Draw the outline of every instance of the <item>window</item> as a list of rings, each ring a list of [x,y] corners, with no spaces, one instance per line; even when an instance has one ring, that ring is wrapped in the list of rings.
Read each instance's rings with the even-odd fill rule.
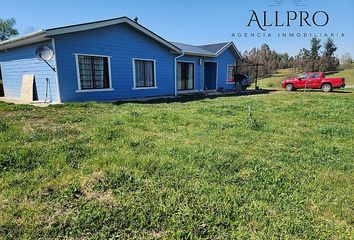
[[[134,83],[135,83],[134,87],[137,88],[151,88],[156,87],[155,72],[155,61],[149,60],[140,60],[134,59]]]
[[[227,72],[227,83],[233,83],[235,82],[234,78],[236,73],[236,67],[232,65],[228,65]]]
[[[109,89],[110,87],[109,59],[108,57],[95,56],[81,55],[77,55],[77,59],[79,83],[80,90],[104,89]]]
[[[179,91],[188,90],[194,90],[194,63],[184,62],[178,62],[177,65],[177,88]]]
[[[302,76],[301,74],[299,78],[302,80],[305,80],[309,78],[309,74],[303,74]]]
[[[314,73],[316,74],[312,74],[312,79],[314,79],[319,78],[320,74],[318,73]]]

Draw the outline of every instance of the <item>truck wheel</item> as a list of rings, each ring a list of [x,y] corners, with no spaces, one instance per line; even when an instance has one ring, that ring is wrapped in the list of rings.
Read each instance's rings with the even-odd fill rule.
[[[294,90],[293,84],[287,84],[285,88],[287,92],[288,91],[289,92]]]
[[[331,92],[333,89],[331,84],[327,83],[328,84],[323,84],[321,88],[323,92]]]

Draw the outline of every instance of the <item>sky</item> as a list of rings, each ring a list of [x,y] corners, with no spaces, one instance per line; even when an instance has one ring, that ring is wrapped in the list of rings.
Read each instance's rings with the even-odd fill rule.
[[[37,30],[125,16],[132,18],[139,17],[139,23],[166,39],[172,41],[198,45],[211,43],[233,41],[241,52],[257,47],[264,43],[268,44],[271,48],[279,52],[287,52],[291,55],[297,54],[301,48],[310,48],[310,34],[315,34],[322,39],[322,43],[327,38],[323,35],[334,33],[333,39],[338,48],[337,54],[340,56],[348,51],[354,58],[354,0],[348,0],[219,0],[95,0],[62,0],[58,1],[38,0],[25,1],[21,0],[15,0],[7,1],[1,0],[0,8],[0,18],[8,18],[13,17],[17,20],[16,27],[22,34]],[[310,26],[299,27],[300,22],[299,17],[291,22],[291,26],[277,27],[267,27],[265,32],[259,28],[257,22],[253,21],[247,27],[252,15],[251,9],[255,11],[260,22],[263,22],[263,11],[267,11],[267,24],[275,23],[275,11],[278,11],[279,24],[287,21],[287,11],[294,11],[299,15],[299,11],[306,11],[310,14],[309,21],[312,26],[312,15],[319,11],[325,11],[329,17],[328,25],[322,27]],[[323,13],[317,13],[316,20],[320,26],[327,19]],[[301,37],[289,37],[288,33],[300,33]],[[287,37],[279,37],[278,34],[287,33]],[[249,36],[252,32],[256,37]],[[256,35],[260,33],[260,38]]]

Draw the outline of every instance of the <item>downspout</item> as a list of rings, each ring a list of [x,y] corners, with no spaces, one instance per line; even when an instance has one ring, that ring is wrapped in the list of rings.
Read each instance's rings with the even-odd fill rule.
[[[59,83],[58,65],[57,60],[57,53],[55,43],[54,37],[52,37],[52,47],[54,51],[54,56],[55,66],[56,72],[55,70],[56,77],[57,93],[57,102],[60,103],[61,103],[61,95]]]
[[[175,58],[175,96],[179,95],[178,94],[177,79],[177,60],[185,55],[185,54],[183,51],[182,54],[176,57]]]

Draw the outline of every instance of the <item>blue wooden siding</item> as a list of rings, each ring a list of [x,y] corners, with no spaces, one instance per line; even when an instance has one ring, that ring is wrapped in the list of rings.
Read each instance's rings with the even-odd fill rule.
[[[230,90],[234,89],[234,84],[227,84],[227,65],[235,65],[238,58],[231,49],[230,47],[219,56],[214,58],[206,58],[195,56],[183,56],[176,61],[182,61],[193,62],[195,65],[195,87],[194,91],[204,91],[204,64],[200,65],[200,59],[202,59],[202,62],[207,61],[213,62],[217,62],[217,78],[216,80],[217,84],[217,88],[223,88],[226,90]]]
[[[228,84],[227,81],[227,66],[230,65],[235,65],[236,62],[238,58],[237,57],[231,49],[231,47],[228,48],[228,49],[224,51],[221,55],[215,58],[208,58],[204,60],[206,61],[210,60],[213,61],[217,61],[218,65],[218,71],[217,88],[223,88],[226,90],[230,90],[234,89],[235,84]]]
[[[170,53],[170,49],[130,27],[126,23],[92,30],[55,36],[55,42],[58,65],[58,72],[61,97],[62,102],[81,101],[103,101],[159,96],[174,95],[175,85],[174,59],[176,55]],[[111,57],[111,67],[112,87],[115,91],[91,92],[85,92],[77,93],[78,88],[77,72],[75,58],[74,54],[81,54],[104,55]],[[156,60],[156,77],[157,89],[147,89],[133,90],[133,58],[148,59]]]
[[[36,59],[35,54],[35,50],[38,45],[45,44],[51,45],[51,41],[46,41],[48,42],[39,43],[17,48],[11,49],[7,51],[0,51],[0,65],[2,70],[2,74],[4,87],[5,97],[15,99],[21,98],[22,79],[24,74],[35,74],[35,81],[36,91],[38,95],[38,100],[42,101],[45,99],[46,87],[46,78],[50,79],[49,80],[49,99],[54,102],[58,102],[57,90],[57,86],[56,75],[49,67],[45,62],[40,61]],[[54,57],[50,62],[53,67],[55,63]]]

